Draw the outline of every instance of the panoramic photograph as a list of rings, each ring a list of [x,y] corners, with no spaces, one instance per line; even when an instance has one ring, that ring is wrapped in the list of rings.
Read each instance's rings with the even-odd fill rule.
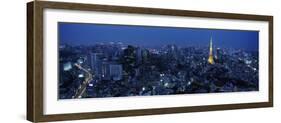
[[[170,95],[187,94],[218,93],[240,92],[259,91],[259,31],[246,30],[212,29],[200,28],[174,27],[127,25],[100,24],[90,23],[80,23],[58,22],[58,39],[59,43],[58,50],[58,99],[104,98],[115,97],[144,96]]]

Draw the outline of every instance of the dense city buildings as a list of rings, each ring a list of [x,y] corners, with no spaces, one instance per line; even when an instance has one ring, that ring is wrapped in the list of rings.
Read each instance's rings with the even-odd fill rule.
[[[235,48],[229,48],[221,47],[213,43],[213,38],[209,37],[208,44],[197,46],[183,46],[175,44],[168,44],[150,47],[148,46],[142,46],[125,43],[121,41],[115,42],[99,43],[97,40],[94,44],[88,45],[74,45],[66,43],[61,43],[59,47],[59,99],[86,98],[115,97],[135,96],[156,95],[188,94],[201,93],[235,92],[252,91],[258,91],[259,87],[259,75],[258,50],[251,50]]]

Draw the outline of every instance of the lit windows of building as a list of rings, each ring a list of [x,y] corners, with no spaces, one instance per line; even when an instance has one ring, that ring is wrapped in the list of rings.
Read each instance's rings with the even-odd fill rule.
[[[72,67],[71,62],[66,62],[68,63],[63,64],[63,70],[66,71],[70,71],[68,70],[72,69]]]

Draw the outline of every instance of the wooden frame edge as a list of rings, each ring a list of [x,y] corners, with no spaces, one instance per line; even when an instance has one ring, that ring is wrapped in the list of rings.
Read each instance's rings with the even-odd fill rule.
[[[27,108],[26,112],[27,116],[27,120],[32,121],[34,121],[34,112],[33,108],[34,100],[34,96],[33,79],[33,43],[34,37],[33,39],[34,32],[33,27],[34,21],[33,16],[34,18],[34,4],[33,2],[29,2],[28,4],[27,2],[27,89]]]
[[[240,19],[247,20],[254,20],[267,21],[273,16],[266,15],[246,14],[231,13],[217,12],[198,11],[186,10],[167,9],[161,8],[153,8],[137,7],[125,6],[121,6],[94,4],[80,3],[60,2],[39,1],[36,1],[37,5],[41,6],[44,8],[61,9],[72,10],[93,11],[111,12],[122,13],[131,13],[144,14],[161,15],[176,16],[180,16],[187,17],[185,16],[194,17],[203,17],[212,18],[231,19],[235,19],[242,20]]]
[[[37,122],[44,117],[43,112],[43,9],[39,4],[38,6],[38,1],[27,2],[27,120],[33,122]]]
[[[34,122],[42,122],[55,121],[70,120],[93,119],[99,118],[120,117],[130,116],[153,115],[161,114],[182,113],[194,112],[213,111],[223,110],[244,109],[252,108],[273,107],[273,16],[261,15],[236,14],[230,13],[207,12],[197,11],[177,10],[165,9],[151,8],[131,7],[121,6],[99,5],[90,4],[70,3],[56,2],[38,1],[35,1],[27,3],[27,120]],[[203,106],[170,108],[150,109],[132,110],[88,113],[59,114],[57,115],[44,115],[43,112],[43,8],[64,9],[77,10],[94,11],[115,12],[128,13],[151,14],[161,15],[180,16],[203,17],[211,18],[234,19],[250,20],[269,21],[269,102],[248,103],[238,104],[214,105]]]
[[[271,107],[272,107],[270,102],[263,102],[259,103],[236,104],[220,105],[213,105],[205,106],[185,107],[168,108],[152,109],[145,109],[135,110],[115,111],[106,112],[92,113],[77,113],[69,114],[49,115],[45,115],[38,121],[43,122],[57,121],[72,120],[91,119],[109,118],[120,117],[136,116],[155,115],[167,114],[182,113],[202,112],[211,111],[233,110],[242,109],[260,108]]]
[[[267,20],[269,24],[269,40],[268,38],[269,42],[269,81],[268,79],[269,83],[269,102],[272,108],[274,105],[274,85],[273,81],[275,80],[273,80],[274,74],[274,61],[273,63],[274,59],[274,51],[273,53],[274,49],[273,42],[274,38],[273,40],[274,32],[274,17],[272,16],[270,16],[268,20]]]

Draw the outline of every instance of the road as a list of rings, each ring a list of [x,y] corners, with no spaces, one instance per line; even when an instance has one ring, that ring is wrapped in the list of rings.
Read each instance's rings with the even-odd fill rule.
[[[87,70],[78,64],[74,64],[74,65],[86,73],[86,75],[85,79],[79,87],[76,92],[74,96],[72,97],[75,98],[82,98],[82,95],[85,93],[86,89],[86,88],[89,83],[93,78],[93,75]]]

